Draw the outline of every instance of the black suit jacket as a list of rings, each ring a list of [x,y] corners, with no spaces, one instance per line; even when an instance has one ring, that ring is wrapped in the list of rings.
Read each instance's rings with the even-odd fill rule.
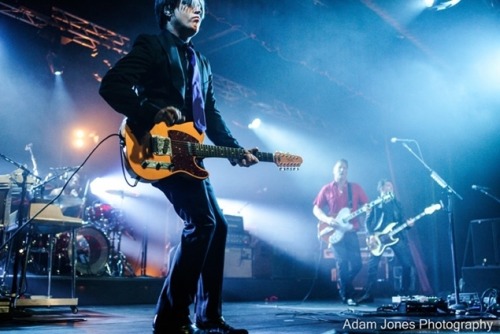
[[[167,31],[163,31],[158,35],[141,35],[137,37],[131,51],[116,63],[106,74],[102,80],[99,92],[112,108],[127,117],[128,124],[137,129],[146,130],[150,129],[153,125],[154,116],[159,109],[168,106],[173,106],[182,111],[185,103],[186,82],[182,68],[180,55],[172,35]],[[196,52],[201,77],[205,106],[205,113],[207,124],[206,135],[215,145],[233,147],[241,147],[228,129],[216,105],[213,88],[213,77],[208,60],[198,52]],[[186,112],[186,121],[193,121],[192,112]]]

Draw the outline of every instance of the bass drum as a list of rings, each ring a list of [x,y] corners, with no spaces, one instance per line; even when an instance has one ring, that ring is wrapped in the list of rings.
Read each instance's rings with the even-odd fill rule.
[[[84,227],[76,230],[76,242],[75,246],[76,250],[76,257],[75,255],[76,264],[75,269],[78,274],[84,276],[101,275],[105,272],[110,252],[110,242],[103,232],[93,227]],[[64,234],[59,236],[57,246],[58,254],[67,254],[68,263],[71,263],[72,253],[69,234]]]

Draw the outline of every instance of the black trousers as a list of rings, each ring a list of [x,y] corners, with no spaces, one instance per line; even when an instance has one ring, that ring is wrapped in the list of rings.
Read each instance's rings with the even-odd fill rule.
[[[400,237],[400,241],[391,247],[402,268],[402,282],[401,291],[396,291],[396,293],[403,294],[407,294],[409,291],[411,280],[411,268],[413,264],[410,252],[409,252],[407,239],[404,237]],[[381,256],[375,256],[371,253],[368,262],[368,275],[367,280],[366,293],[373,296],[374,291],[377,280],[378,268],[381,258]]]
[[[341,241],[333,245],[332,247],[336,261],[337,271],[339,279],[339,291],[340,297],[344,300],[355,297],[354,295],[353,280],[362,268],[362,262],[360,252],[359,240],[356,232],[352,231],[346,233]]]
[[[162,191],[172,204],[176,212],[184,222],[181,240],[170,264],[169,270],[157,303],[154,325],[155,330],[160,330],[191,323],[189,308],[194,301],[195,307],[196,320],[204,322],[217,320],[222,317],[222,289],[225,248],[227,236],[227,223],[218,204],[212,187],[208,179],[200,180],[177,174],[152,184]]]

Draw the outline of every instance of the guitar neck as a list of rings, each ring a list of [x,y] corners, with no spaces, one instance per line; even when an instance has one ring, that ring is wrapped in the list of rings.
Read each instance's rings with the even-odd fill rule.
[[[408,227],[408,223],[406,221],[405,223],[392,230],[391,235],[392,236],[393,236],[400,232]],[[427,214],[424,212],[421,213],[416,216],[412,218],[415,222],[420,219]]]
[[[364,210],[365,209],[362,208],[358,209],[350,214],[344,219],[347,221],[349,221],[353,219],[364,212]]]
[[[393,197],[391,196],[385,196],[387,197],[379,198],[371,202],[366,205],[367,206],[370,208],[383,202],[388,200]],[[363,207],[360,208],[353,212],[345,218],[348,221],[353,219],[359,215],[365,212],[365,208]]]
[[[213,157],[233,159],[239,159],[245,154],[245,150],[241,148],[237,148],[218,146],[211,145],[205,144],[194,143],[190,143],[190,149],[189,151],[191,155],[201,158],[208,158]],[[274,162],[274,154],[270,153],[262,152],[257,152],[253,154],[261,161],[264,162]]]

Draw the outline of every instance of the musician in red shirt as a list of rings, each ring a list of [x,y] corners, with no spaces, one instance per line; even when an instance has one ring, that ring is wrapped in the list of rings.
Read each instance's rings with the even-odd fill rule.
[[[362,265],[359,243],[357,233],[360,227],[358,217],[354,217],[348,221],[342,217],[344,212],[349,213],[365,207],[364,212],[369,210],[368,206],[363,206],[368,203],[368,198],[364,190],[359,184],[347,181],[348,169],[348,161],[344,159],[340,159],[335,164],[333,168],[333,181],[323,186],[314,201],[313,213],[318,220],[328,226],[320,233],[330,230],[335,230],[327,239],[329,245],[332,249],[336,261],[337,271],[339,279],[339,292],[342,302],[352,306],[356,305],[353,284],[354,279],[361,269]],[[328,232],[324,235],[328,236]]]

